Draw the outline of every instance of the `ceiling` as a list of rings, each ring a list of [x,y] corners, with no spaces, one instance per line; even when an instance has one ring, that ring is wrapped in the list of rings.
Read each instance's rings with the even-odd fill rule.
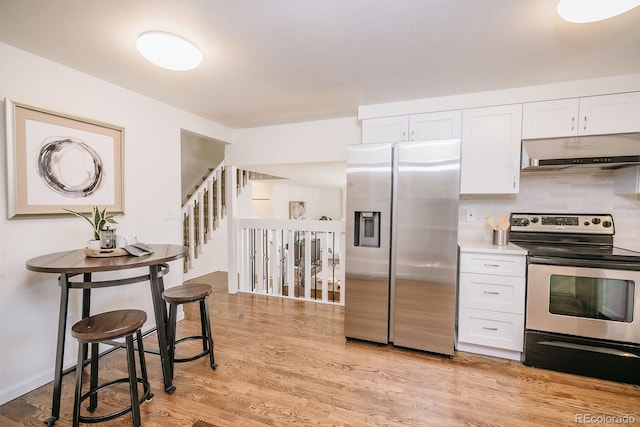
[[[357,115],[357,106],[635,73],[640,72],[640,8],[606,21],[590,24],[569,24],[557,17],[555,0],[132,0],[0,0],[0,41],[172,105],[233,129]],[[182,35],[197,44],[204,52],[203,64],[195,70],[183,72],[163,70],[142,59],[135,47],[136,37],[145,31],[162,30]],[[320,164],[317,175],[326,186],[339,169],[344,182],[344,165]],[[257,171],[292,178],[301,174],[295,164],[273,170]]]
[[[19,0],[0,0],[0,41],[191,112],[234,129],[238,128],[357,115],[357,106],[640,72],[640,8],[607,21],[584,25],[564,23],[556,14],[557,0],[125,0]],[[204,52],[204,61],[199,69],[183,72],[163,70],[147,62],[136,52],[135,39],[142,31],[165,30],[193,40]]]

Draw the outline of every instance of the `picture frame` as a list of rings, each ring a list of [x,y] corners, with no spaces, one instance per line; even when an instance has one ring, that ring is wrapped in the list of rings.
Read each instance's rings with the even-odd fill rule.
[[[301,219],[302,220],[306,219],[306,207],[304,201],[289,201],[289,219],[297,220]]]
[[[9,219],[19,216],[67,214],[64,208],[83,213],[91,212],[92,206],[106,207],[110,213],[124,213],[123,190],[123,158],[124,128],[85,118],[57,112],[5,98],[7,162],[7,215]]]

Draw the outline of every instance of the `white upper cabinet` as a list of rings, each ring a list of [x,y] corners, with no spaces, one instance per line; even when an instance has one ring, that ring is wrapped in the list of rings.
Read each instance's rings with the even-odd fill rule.
[[[460,138],[462,131],[462,111],[451,111],[431,113],[419,114],[409,116],[409,140],[414,141],[441,139]]]
[[[636,132],[640,131],[640,92],[628,93],[580,98],[580,113],[579,120],[578,135],[594,135],[616,133],[623,133]]]
[[[362,143],[398,142],[407,141],[417,141],[437,139],[459,138],[461,135],[461,123],[462,111],[448,111],[446,112],[441,112],[379,118],[363,120],[362,125]]]
[[[523,107],[522,139],[531,139],[557,137],[577,136],[579,105],[579,98],[573,99],[568,99],[549,101],[525,103]]]
[[[372,143],[395,142],[408,141],[408,130],[409,122],[407,116],[395,116],[393,117],[387,117],[363,120],[362,125],[362,143]]]
[[[461,158],[461,175],[460,192],[464,194],[501,194],[518,193],[519,189],[521,135],[522,121],[522,104],[464,110],[462,123]]]
[[[582,135],[592,135],[635,132],[640,131],[640,92],[627,93],[579,98],[528,103],[524,104],[523,111],[522,139],[528,139],[562,137]]]

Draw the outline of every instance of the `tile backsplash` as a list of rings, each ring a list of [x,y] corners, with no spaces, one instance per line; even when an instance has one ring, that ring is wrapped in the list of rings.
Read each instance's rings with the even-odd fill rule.
[[[614,193],[615,176],[612,171],[565,172],[532,172],[522,174],[520,180],[520,193],[512,195],[462,195],[460,200],[459,219],[459,240],[491,242],[491,230],[484,220],[485,216],[508,215],[512,212],[571,213],[609,213],[613,215],[615,228],[614,245],[640,251],[640,197],[636,195],[619,195]],[[467,221],[466,213],[468,209],[476,210],[476,221]]]

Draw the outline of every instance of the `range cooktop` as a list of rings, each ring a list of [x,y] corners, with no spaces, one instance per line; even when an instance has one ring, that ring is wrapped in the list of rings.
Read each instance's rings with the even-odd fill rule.
[[[511,241],[515,244],[527,250],[529,256],[548,256],[577,259],[583,259],[606,260],[628,262],[636,262],[640,263],[640,252],[630,250],[608,245],[566,244],[559,244],[535,242],[531,242]]]
[[[613,237],[615,230],[612,216],[608,214],[586,214],[512,213],[510,219],[510,238],[511,242],[527,250],[529,256],[611,261],[640,263],[640,252],[621,248],[613,246]]]

